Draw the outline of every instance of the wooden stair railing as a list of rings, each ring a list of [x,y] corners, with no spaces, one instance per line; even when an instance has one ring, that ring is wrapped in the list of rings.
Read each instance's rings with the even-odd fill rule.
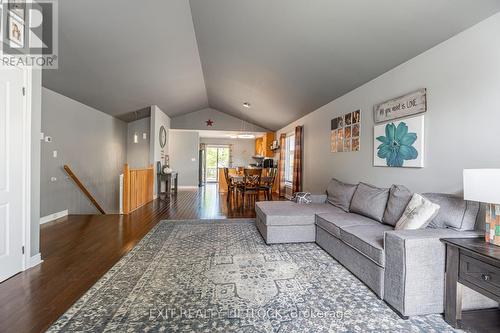
[[[64,169],[71,178],[80,189],[92,203],[99,212],[104,215],[106,214],[104,210],[92,195],[81,182],[68,165],[64,165]]]

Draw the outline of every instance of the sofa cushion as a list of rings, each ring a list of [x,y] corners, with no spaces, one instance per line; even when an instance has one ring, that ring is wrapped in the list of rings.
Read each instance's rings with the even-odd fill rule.
[[[314,224],[315,220],[315,214],[322,213],[333,213],[344,212],[339,208],[327,203],[319,204],[320,203],[300,204],[289,201],[263,201],[256,203],[256,214],[258,214],[260,219],[265,222],[266,225],[303,225]]]
[[[390,189],[389,198],[387,204],[383,217],[382,222],[389,225],[395,226],[396,224],[403,214],[406,208],[412,197],[412,193],[409,189],[404,186],[400,185],[392,185]]]
[[[357,214],[351,213],[325,213],[316,215],[316,225],[320,227],[332,235],[340,239],[341,235],[340,229],[351,226],[358,226],[362,225],[366,226],[373,225],[378,225],[379,223],[373,220],[363,216]]]
[[[349,209],[353,195],[357,187],[357,185],[350,184],[344,183],[333,178],[328,185],[327,190],[327,201],[331,204],[335,206],[340,208],[346,212],[349,212]]]
[[[448,194],[430,193],[422,194],[432,202],[437,204],[441,207],[437,215],[429,225],[429,228],[452,228],[461,231],[474,230],[475,225],[479,211],[480,205],[478,202],[466,201],[459,197]]]
[[[384,235],[385,231],[394,230],[391,226],[381,224],[377,223],[378,224],[366,226],[351,226],[342,228],[340,231],[342,241],[354,248],[381,267],[385,267],[384,239]]]
[[[350,208],[350,212],[357,213],[371,218],[381,222],[387,205],[389,194],[389,189],[380,188],[370,185],[364,183],[360,183],[357,188],[352,199]]]

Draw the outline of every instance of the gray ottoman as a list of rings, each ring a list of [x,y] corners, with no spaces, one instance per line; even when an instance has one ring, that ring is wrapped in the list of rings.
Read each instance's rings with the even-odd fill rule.
[[[256,203],[256,226],[267,244],[290,243],[315,242],[315,214],[323,213],[338,212],[339,209],[327,203],[298,204],[290,201],[265,201]]]

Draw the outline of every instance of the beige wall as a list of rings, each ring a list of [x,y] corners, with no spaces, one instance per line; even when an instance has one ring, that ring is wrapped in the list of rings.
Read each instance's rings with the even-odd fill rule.
[[[218,145],[218,144],[227,145],[233,145],[232,154],[232,159],[233,163],[232,167],[243,167],[256,162],[252,157],[255,153],[255,139],[234,139],[212,138],[201,138],[200,141],[201,143]]]
[[[127,162],[130,168],[147,168],[150,164],[150,142],[151,138],[150,127],[151,122],[150,118],[144,118],[128,123],[127,126]],[[134,136],[137,132],[138,138],[138,142],[134,144]],[[143,133],[146,133],[146,139],[143,138]]]
[[[292,131],[295,126],[304,124],[304,190],[315,192],[323,192],[329,179],[335,177],[348,182],[366,181],[380,186],[388,186],[393,183],[405,184],[415,191],[434,191],[459,194],[462,190],[462,172],[464,168],[500,168],[500,131],[497,126],[500,122],[500,47],[498,36],[500,29],[500,13],[490,18],[358,88],[279,130],[278,134]],[[373,167],[373,105],[420,88],[427,88],[428,100],[428,109],[425,126],[426,166],[420,169]],[[359,109],[362,114],[361,152],[330,153],[330,119]]]
[[[94,196],[107,213],[118,213],[119,199],[119,177],[126,162],[126,148],[127,124],[121,120],[43,87],[42,94],[42,132],[51,137],[53,142],[42,142],[41,151],[41,217],[66,210],[71,214],[93,214],[98,213],[94,207],[67,175],[63,169],[63,164],[68,164],[86,187]],[[58,151],[57,158],[52,157],[54,149]],[[56,181],[51,181],[51,177],[55,177]]]
[[[199,176],[198,172],[199,168],[199,146],[200,142],[199,137],[199,133],[195,131],[183,131],[169,130],[169,137],[170,163],[172,170],[179,172],[179,186],[188,187],[198,186],[199,182]]]
[[[208,108],[178,116],[172,118],[172,128],[175,129],[200,130],[229,131],[267,132],[267,130],[259,126],[246,122],[244,122],[240,119],[211,108]],[[207,126],[206,122],[209,118],[214,122],[212,126]]]
[[[171,125],[171,121],[170,117],[163,112],[158,106],[151,106],[150,131],[150,150],[149,154],[150,160],[150,164],[152,164],[154,168],[154,178],[155,176],[154,185],[154,195],[156,196],[157,191],[156,182],[156,166],[157,162],[161,160],[163,155],[169,155],[169,133]],[[160,144],[159,137],[160,130],[161,126],[164,126],[167,132],[167,141],[166,145],[162,148]]]

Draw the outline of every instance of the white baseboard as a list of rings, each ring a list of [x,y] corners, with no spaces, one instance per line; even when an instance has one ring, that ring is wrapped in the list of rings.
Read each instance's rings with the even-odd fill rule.
[[[64,210],[64,211],[59,212],[40,218],[40,224],[42,224],[50,222],[60,218],[64,217],[68,215],[68,210]]]
[[[39,253],[35,255],[31,257],[30,258],[29,263],[29,267],[27,268],[31,268],[36,266],[42,263],[44,261],[41,258],[41,253]]]

